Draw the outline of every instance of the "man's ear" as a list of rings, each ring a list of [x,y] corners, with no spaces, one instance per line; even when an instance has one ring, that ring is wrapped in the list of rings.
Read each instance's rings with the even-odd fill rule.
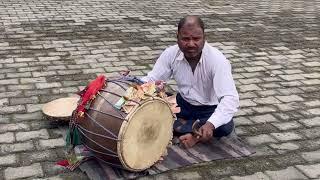
[[[179,37],[179,32],[177,30],[176,35],[177,41]]]

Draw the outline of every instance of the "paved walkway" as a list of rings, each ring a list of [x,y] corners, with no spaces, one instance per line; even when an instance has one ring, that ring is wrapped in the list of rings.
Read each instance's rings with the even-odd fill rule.
[[[257,154],[253,157],[238,160],[218,161],[166,173],[153,177],[157,179],[254,179],[320,179],[320,44],[320,0],[189,0],[184,1],[166,0],[62,0],[1,0],[0,6],[0,179],[30,178],[69,179],[86,179],[85,175],[78,171],[70,173],[54,165],[56,161],[64,157],[64,140],[60,129],[44,120],[39,109],[46,102],[75,93],[99,73],[110,75],[120,70],[131,69],[134,75],[143,75],[150,70],[151,66],[164,48],[175,43],[175,25],[182,16],[188,14],[200,14],[206,23],[207,39],[213,45],[222,50],[232,63],[234,76],[241,99],[241,109],[236,117],[237,131],[239,135],[257,149]]]

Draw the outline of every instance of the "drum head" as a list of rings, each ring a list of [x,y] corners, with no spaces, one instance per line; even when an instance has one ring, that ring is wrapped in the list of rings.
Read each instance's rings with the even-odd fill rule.
[[[122,140],[118,142],[118,153],[123,165],[128,169],[134,171],[141,171],[147,169],[158,161],[166,150],[169,143],[172,138],[172,134],[173,116],[170,109],[169,105],[161,99],[157,99],[155,100],[147,101],[140,106],[133,112],[128,115],[128,122],[123,123],[120,132],[120,137]]]
[[[43,113],[48,116],[50,117],[57,118],[63,118],[70,117],[72,116],[72,112],[76,109],[78,100],[79,100],[79,97],[69,97],[67,98],[63,98],[57,99],[45,104],[42,108]]]

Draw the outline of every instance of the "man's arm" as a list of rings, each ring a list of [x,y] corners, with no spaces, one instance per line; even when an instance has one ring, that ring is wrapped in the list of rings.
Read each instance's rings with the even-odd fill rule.
[[[236,89],[231,70],[231,66],[228,60],[221,54],[221,61],[215,68],[213,81],[215,94],[217,95],[219,102],[215,111],[208,120],[205,125],[202,126],[199,130],[202,136],[202,139],[205,141],[209,139],[213,136],[213,130],[229,122],[237,111],[239,106],[239,97],[238,93]]]
[[[224,58],[223,60],[215,70],[214,79],[213,77],[214,89],[216,95],[217,95],[219,102],[215,111],[212,115],[208,120],[210,122],[214,125],[215,129],[221,126],[222,125],[226,124],[232,119],[234,115],[237,111],[239,106],[239,97],[232,75],[231,66],[229,62],[229,61]]]
[[[167,48],[160,56],[157,60],[152,70],[147,75],[147,76],[142,77],[141,80],[145,82],[151,81],[155,81],[160,80],[166,81],[171,77],[172,73],[171,65],[172,55],[172,48]]]

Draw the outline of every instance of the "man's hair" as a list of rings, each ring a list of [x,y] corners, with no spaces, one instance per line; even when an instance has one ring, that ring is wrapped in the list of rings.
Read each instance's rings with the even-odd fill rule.
[[[205,26],[204,28],[204,24],[201,18],[197,16],[191,15],[187,16],[186,16],[182,18],[181,18],[178,24],[178,32],[180,32],[180,30],[185,24],[187,19],[190,18],[195,18],[196,22],[203,31],[204,33]]]

